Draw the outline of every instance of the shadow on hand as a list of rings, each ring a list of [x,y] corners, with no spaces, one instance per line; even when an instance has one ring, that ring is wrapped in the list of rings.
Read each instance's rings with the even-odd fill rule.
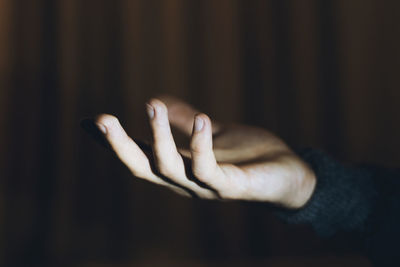
[[[194,198],[199,198],[197,194],[194,191],[187,188],[167,177],[159,172],[157,167],[155,163],[153,151],[151,145],[141,140],[133,139],[134,141],[146,155],[149,159],[150,165],[153,173],[162,179],[166,182],[180,188],[184,190]],[[114,151],[102,132],[98,128],[95,123],[93,119],[87,118],[81,120],[80,125],[97,143],[104,147],[108,150],[115,154]],[[193,174],[192,170],[192,166],[191,159],[183,155],[182,156],[185,168],[185,172],[188,179],[194,182],[199,186],[206,189],[212,191],[217,199],[221,199],[219,192],[205,183],[201,181]]]

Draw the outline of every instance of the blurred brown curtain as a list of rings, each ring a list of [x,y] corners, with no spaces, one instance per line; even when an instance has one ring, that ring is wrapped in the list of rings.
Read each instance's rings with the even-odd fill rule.
[[[321,240],[307,227],[283,225],[261,205],[246,203],[220,203],[197,201],[181,198],[168,191],[132,177],[126,168],[111,154],[95,144],[79,127],[80,118],[103,112],[116,114],[133,137],[145,137],[147,133],[144,103],[149,97],[162,93],[171,94],[185,99],[218,120],[251,124],[270,129],[282,137],[294,148],[309,146],[322,148],[341,160],[351,162],[373,162],[387,166],[398,166],[400,159],[400,125],[398,121],[400,52],[399,1],[358,0],[296,1],[171,0],[165,1],[141,0],[0,0],[0,162],[1,174],[0,197],[0,259],[6,266],[36,264],[64,263],[145,261],[152,258],[223,259],[260,259],[272,257],[317,256],[334,251],[334,255],[357,254],[351,244]]]

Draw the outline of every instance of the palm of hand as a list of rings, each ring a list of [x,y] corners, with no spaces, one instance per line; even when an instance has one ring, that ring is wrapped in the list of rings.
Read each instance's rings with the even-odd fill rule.
[[[312,191],[314,182],[309,168],[277,137],[265,130],[253,127],[240,125],[223,125],[212,121],[204,114],[200,114],[192,107],[178,100],[166,96],[162,100],[152,99],[147,106],[150,118],[150,123],[153,133],[153,155],[145,154],[125,133],[115,117],[108,115],[102,115],[97,118],[97,123],[106,128],[105,136],[120,159],[124,162],[134,175],[152,182],[166,186],[183,195],[194,195],[204,198],[234,199],[271,202],[287,207],[296,208],[300,207],[305,203]],[[173,140],[170,128],[170,124],[192,137],[190,149],[177,149]]]

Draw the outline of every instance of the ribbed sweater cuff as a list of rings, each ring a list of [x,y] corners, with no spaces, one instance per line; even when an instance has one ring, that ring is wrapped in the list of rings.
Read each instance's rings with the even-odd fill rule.
[[[295,210],[279,209],[275,212],[280,219],[288,223],[301,224],[311,224],[317,234],[324,237],[328,237],[339,231],[364,231],[366,221],[371,211],[376,194],[371,173],[366,169],[346,166],[336,161],[321,151],[310,149],[306,149],[301,151],[297,152],[300,157],[309,164],[316,174],[317,180],[316,187],[313,194],[308,202],[300,209]]]

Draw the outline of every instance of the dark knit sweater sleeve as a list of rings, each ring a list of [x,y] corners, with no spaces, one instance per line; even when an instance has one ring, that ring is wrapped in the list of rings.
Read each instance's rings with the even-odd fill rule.
[[[298,152],[299,156],[310,165],[316,174],[317,182],[313,194],[309,200],[301,209],[293,210],[278,208],[275,212],[280,219],[288,223],[303,224],[310,224],[321,237],[329,237],[340,231],[356,233],[364,240],[364,251],[375,266],[400,266],[400,248],[397,243],[400,238],[400,171],[396,169],[388,169],[370,165],[348,166],[340,163],[321,151],[309,149]]]
[[[309,223],[320,236],[327,237],[332,235],[338,231],[351,231],[356,230],[363,231],[365,227],[365,223],[374,204],[377,194],[372,177],[371,171],[361,168],[356,168],[342,165],[324,153],[318,150],[306,149],[298,152],[299,156],[309,164],[316,174],[317,182],[312,196],[303,208],[298,210],[280,210],[276,212],[277,216],[284,221],[291,223]]]

